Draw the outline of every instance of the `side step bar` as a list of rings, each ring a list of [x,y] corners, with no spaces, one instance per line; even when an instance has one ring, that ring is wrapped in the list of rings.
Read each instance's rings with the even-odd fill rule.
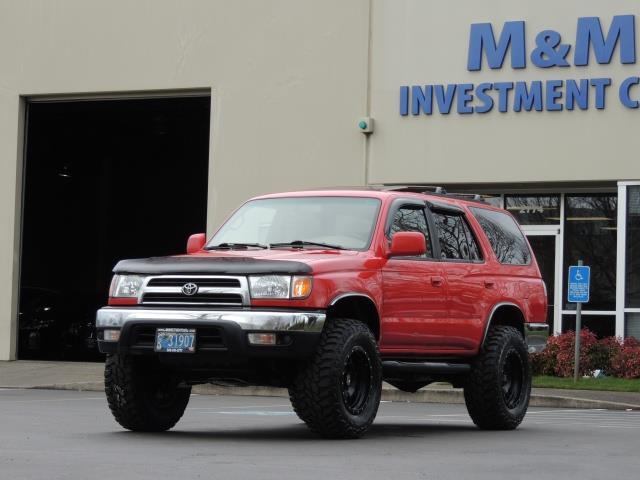
[[[415,362],[393,361],[382,361],[383,373],[383,377],[392,377],[399,374],[415,374],[438,375],[459,375],[468,373],[471,369],[470,364],[435,362]]]

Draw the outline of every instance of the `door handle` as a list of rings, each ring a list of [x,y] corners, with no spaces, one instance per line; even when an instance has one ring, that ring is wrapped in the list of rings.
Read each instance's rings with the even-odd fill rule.
[[[495,286],[495,282],[491,280],[485,280],[484,283],[485,288],[487,288],[489,289],[494,287]]]
[[[436,287],[441,287],[444,281],[443,277],[439,276],[432,276],[431,279],[431,284]]]

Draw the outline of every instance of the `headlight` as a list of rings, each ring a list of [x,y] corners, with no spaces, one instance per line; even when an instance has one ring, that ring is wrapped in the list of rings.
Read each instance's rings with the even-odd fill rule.
[[[291,276],[271,275],[266,276],[249,277],[251,296],[254,298],[289,298]]]
[[[270,275],[264,276],[253,276],[249,277],[250,292],[252,298],[263,299],[286,299],[293,298],[298,299],[308,297],[311,292],[312,286],[312,281],[311,277],[304,276],[296,276]]]
[[[115,275],[112,280],[109,296],[112,297],[129,297],[127,298],[137,297],[146,277],[135,275]]]

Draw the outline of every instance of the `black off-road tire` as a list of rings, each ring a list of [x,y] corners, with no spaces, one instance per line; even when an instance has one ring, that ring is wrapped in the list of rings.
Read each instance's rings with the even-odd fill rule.
[[[296,413],[312,431],[323,437],[330,438],[356,438],[364,434],[375,419],[381,397],[382,369],[377,343],[370,330],[361,322],[350,319],[332,319],[325,327],[319,341],[315,355],[299,372],[289,388],[290,400]]]
[[[507,326],[496,326],[491,328],[478,356],[473,360],[471,372],[464,388],[464,395],[467,409],[474,423],[481,429],[494,430],[513,430],[522,422],[528,407],[531,388],[531,372],[526,345],[522,336],[517,329]]]
[[[115,354],[107,355],[105,366],[105,391],[109,407],[116,421],[123,427],[132,431],[153,432],[159,432],[171,429],[181,418],[189,401],[191,390],[191,386],[183,387],[179,386],[178,381],[174,376],[164,370],[156,363],[147,358]]]

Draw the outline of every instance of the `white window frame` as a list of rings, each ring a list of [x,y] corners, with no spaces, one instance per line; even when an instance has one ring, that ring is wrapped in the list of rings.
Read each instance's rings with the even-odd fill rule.
[[[617,240],[616,291],[616,322],[615,335],[623,339],[625,335],[625,313],[640,313],[640,308],[626,308],[626,237],[627,215],[627,188],[630,186],[640,186],[640,181],[620,181],[618,184],[618,199]]]

